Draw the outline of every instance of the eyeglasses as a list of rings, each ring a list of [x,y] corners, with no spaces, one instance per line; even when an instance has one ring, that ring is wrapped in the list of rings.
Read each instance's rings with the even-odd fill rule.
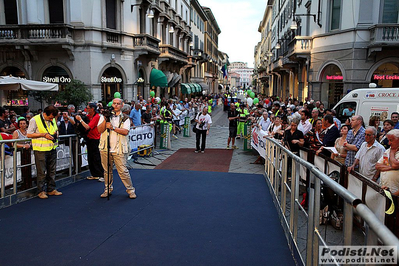
[[[365,136],[374,136],[374,134],[370,134],[366,133]]]

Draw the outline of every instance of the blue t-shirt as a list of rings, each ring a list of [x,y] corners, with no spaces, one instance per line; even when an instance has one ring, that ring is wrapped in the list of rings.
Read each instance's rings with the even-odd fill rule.
[[[132,118],[132,124],[133,122],[134,126],[138,126],[141,125],[141,110],[136,110],[135,108],[131,110],[130,115],[131,120]]]

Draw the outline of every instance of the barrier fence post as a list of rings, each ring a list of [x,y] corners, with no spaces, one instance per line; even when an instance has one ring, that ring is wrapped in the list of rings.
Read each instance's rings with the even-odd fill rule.
[[[165,121],[161,121],[161,126],[160,145],[160,149],[167,149],[171,148],[169,146],[170,137],[169,134],[169,123]]]
[[[319,236],[314,232],[316,231],[319,235],[319,229],[318,231],[320,220],[319,214],[320,212],[320,205],[321,185],[321,180],[315,176],[314,181],[314,204],[313,223],[313,235],[312,233],[313,239],[313,256],[312,254],[313,261],[313,265],[318,265],[319,243]]]
[[[5,194],[5,147],[4,143],[1,144],[1,158],[0,156],[1,162],[1,198],[4,198]]]
[[[251,128],[251,123],[247,122],[244,125],[244,148],[243,146],[244,151],[247,151],[252,149],[251,144],[251,137],[252,133]]]
[[[183,136],[186,137],[190,137],[190,117],[185,117],[184,121],[183,132]]]
[[[13,194],[16,194],[17,192],[17,142],[14,142],[13,147],[14,148],[13,151]]]
[[[308,218],[307,239],[306,244],[307,242],[306,249],[306,265],[311,266],[312,264],[313,249],[313,245],[312,241],[314,233],[314,220],[313,218],[315,214],[315,196],[314,181],[316,177],[315,177],[313,173],[310,173],[309,182],[309,197]]]
[[[349,246],[352,244],[352,240],[353,220],[353,210],[352,206],[348,202],[344,202],[344,222],[343,226],[344,238],[344,244],[345,246]]]

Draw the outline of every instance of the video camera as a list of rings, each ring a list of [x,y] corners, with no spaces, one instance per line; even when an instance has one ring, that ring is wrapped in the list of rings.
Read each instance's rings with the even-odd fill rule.
[[[110,107],[106,107],[103,111],[102,114],[105,118],[107,122],[109,122],[111,117],[114,115],[115,115],[114,107],[112,106],[108,106]]]
[[[56,132],[55,134],[51,134],[53,135],[49,134],[53,137],[52,142],[55,143],[56,143],[58,139],[57,134]]]
[[[200,128],[202,129],[205,124],[205,121],[202,121],[199,125]]]

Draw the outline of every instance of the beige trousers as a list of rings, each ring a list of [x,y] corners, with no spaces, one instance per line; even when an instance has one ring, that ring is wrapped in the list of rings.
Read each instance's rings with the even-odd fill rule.
[[[108,182],[108,171],[107,158],[108,154],[105,150],[105,152],[102,151],[100,152],[101,156],[101,162],[104,169],[104,178],[105,190],[106,192],[108,188],[108,184],[109,182],[110,187],[109,188],[111,192],[113,189],[113,171],[112,171],[114,163],[115,165],[118,173],[122,182],[125,186],[126,188],[126,192],[129,194],[135,192],[135,188],[133,186],[129,171],[126,166],[126,158],[125,154],[122,154],[118,155],[115,153],[110,153],[109,164],[110,173],[109,174],[110,181]]]

